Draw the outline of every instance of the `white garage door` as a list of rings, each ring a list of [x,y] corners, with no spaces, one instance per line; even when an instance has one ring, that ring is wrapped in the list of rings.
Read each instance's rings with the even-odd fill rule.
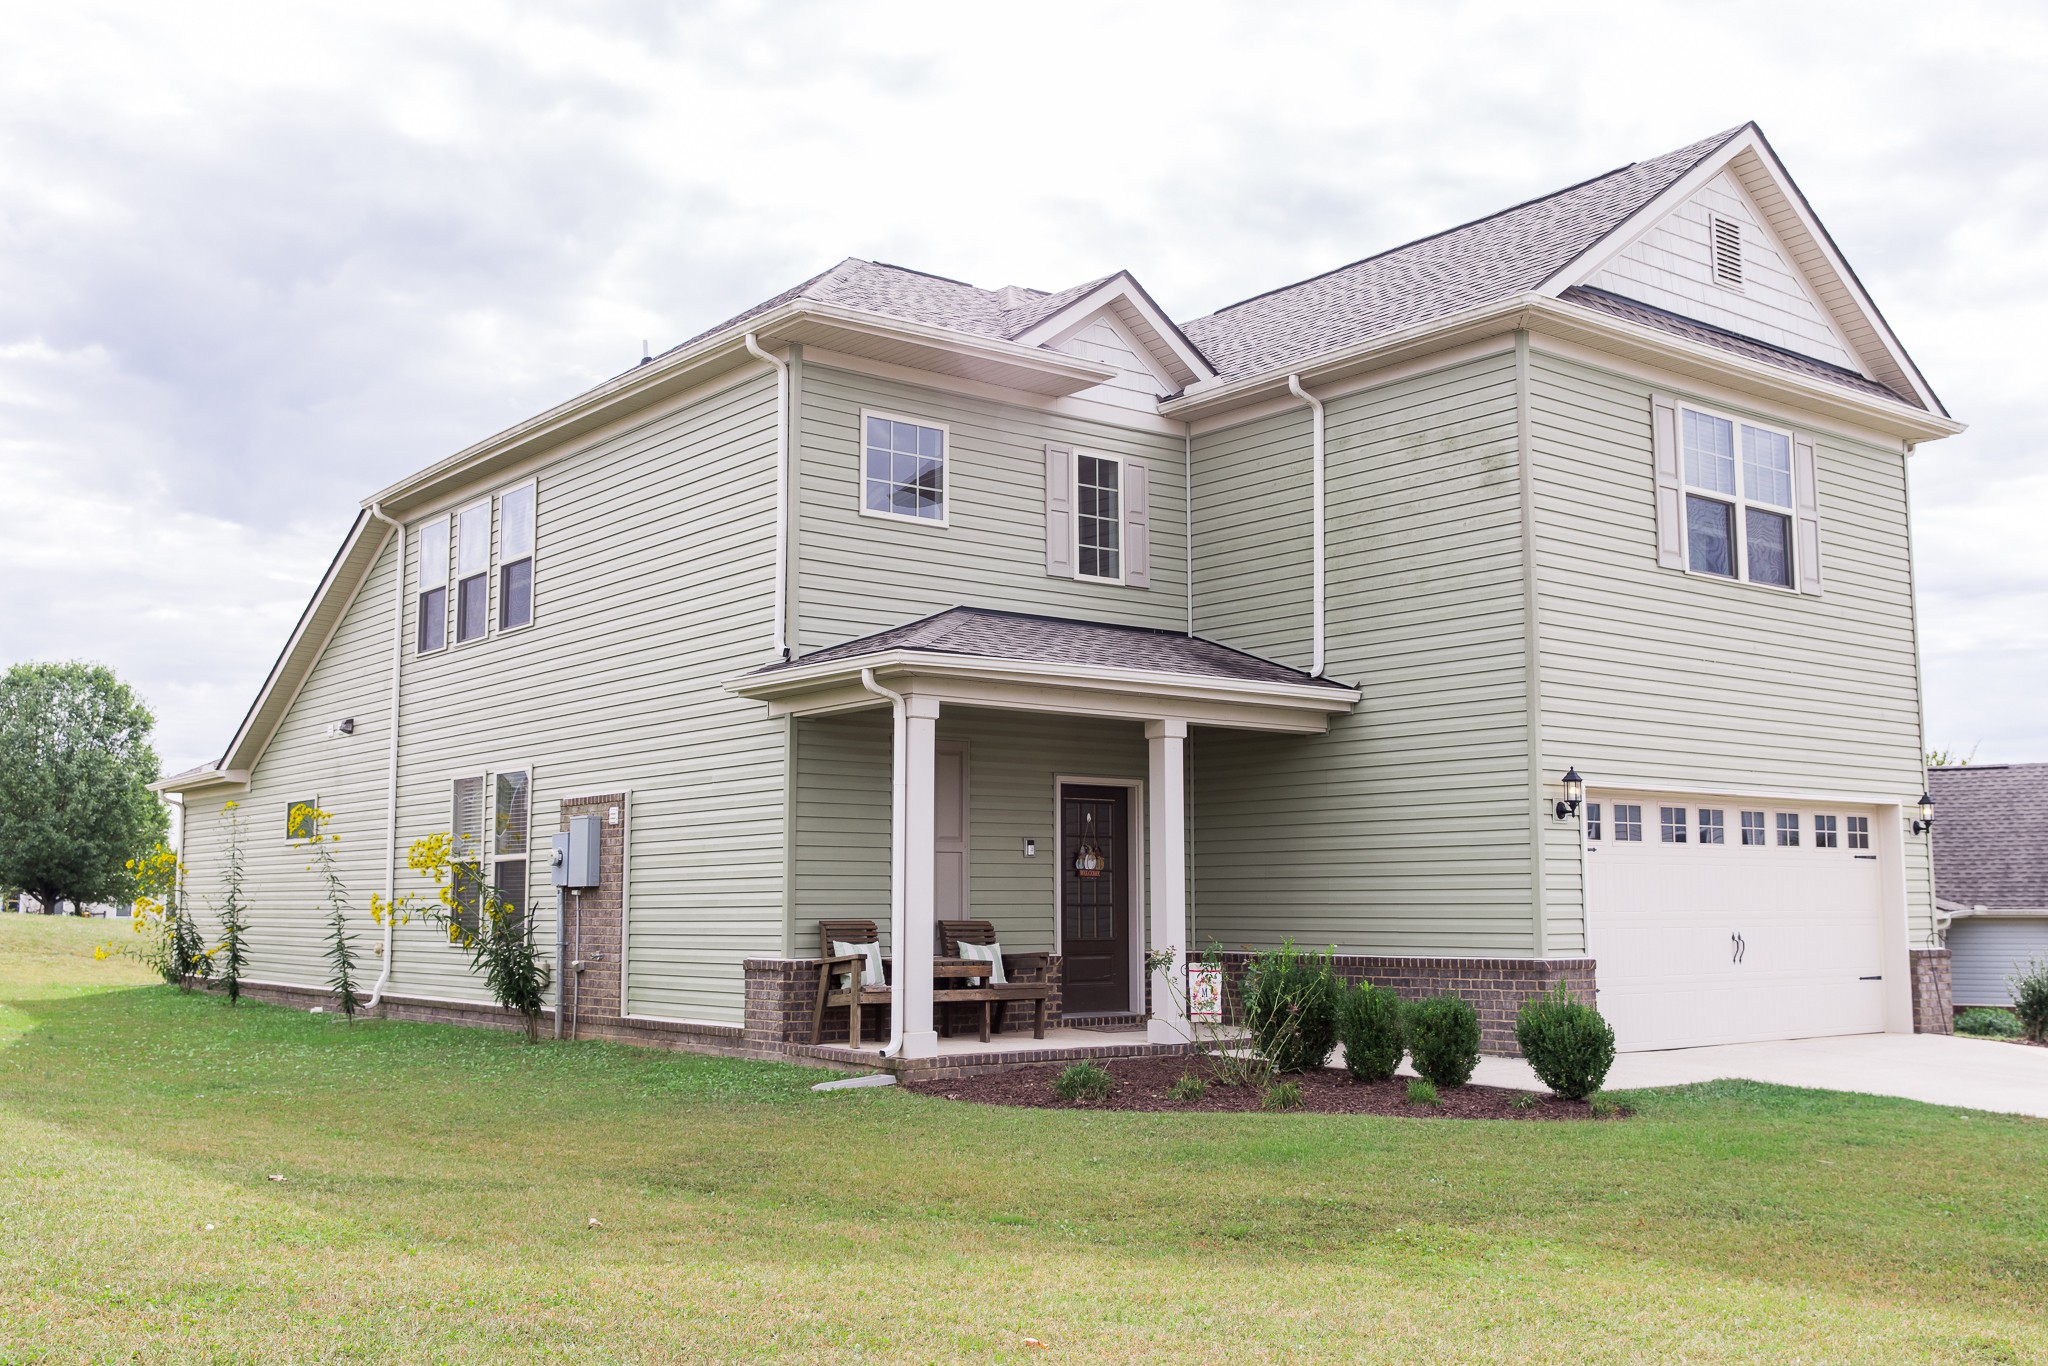
[[[1884,1026],[1879,880],[1869,809],[1607,793],[1590,798],[1585,807],[1590,924],[1601,1008],[1625,1051],[1882,1031]]]

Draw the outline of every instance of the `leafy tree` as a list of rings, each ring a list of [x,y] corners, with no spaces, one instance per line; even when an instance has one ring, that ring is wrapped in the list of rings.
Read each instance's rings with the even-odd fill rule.
[[[168,830],[167,812],[147,786],[159,777],[159,761],[149,742],[154,718],[132,690],[103,666],[71,662],[14,665],[0,679],[0,886],[19,888],[51,910],[60,899],[79,905],[126,902],[136,894],[136,878],[129,862],[144,858]]]

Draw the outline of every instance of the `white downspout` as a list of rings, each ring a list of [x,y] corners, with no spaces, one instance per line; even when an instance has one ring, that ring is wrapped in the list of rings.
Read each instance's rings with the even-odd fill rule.
[[[790,653],[786,636],[786,593],[788,541],[788,405],[789,375],[788,364],[762,348],[753,332],[748,332],[743,340],[748,351],[774,368],[777,378],[773,616],[771,651],[777,660],[786,660]]]
[[[372,504],[369,515],[391,527],[397,550],[395,570],[394,617],[390,677],[389,728],[387,751],[387,851],[384,899],[387,909],[383,926],[382,963],[366,1009],[376,1009],[391,977],[394,954],[394,918],[389,909],[395,897],[399,752],[399,712],[406,595],[405,572],[406,547],[404,526],[384,513],[380,505]]]
[[[905,863],[904,832],[906,799],[905,700],[902,695],[879,685],[871,668],[863,668],[860,681],[871,692],[892,702],[892,803],[890,904],[891,952],[898,960],[898,987],[904,970],[899,946],[903,943],[905,911],[903,880]],[[892,1000],[890,1015],[890,1038],[882,1053],[884,1057],[896,1057],[904,1043],[903,1015],[899,992]]]
[[[1296,373],[1288,376],[1288,387],[1293,394],[1307,403],[1312,409],[1312,473],[1313,573],[1312,676],[1322,677],[1325,666],[1325,422],[1324,405],[1303,388]]]

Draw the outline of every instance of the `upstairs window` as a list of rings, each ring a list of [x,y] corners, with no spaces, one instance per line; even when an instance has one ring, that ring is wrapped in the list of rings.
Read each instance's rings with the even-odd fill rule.
[[[884,414],[866,412],[862,413],[863,439],[862,513],[870,515],[894,517],[940,525],[946,521],[948,431],[944,426],[917,422]]]
[[[485,635],[488,625],[491,502],[487,499],[458,513],[456,520],[456,639],[458,643],[478,639]]]
[[[1679,411],[1685,510],[1686,566],[1695,572],[1783,588],[1794,586],[1793,509],[1793,447],[1788,434],[1683,406]]]
[[[1120,583],[1123,577],[1121,558],[1123,511],[1122,498],[1122,462],[1112,457],[1076,453],[1076,576]]]
[[[512,629],[529,625],[533,618],[533,575],[535,527],[535,484],[528,483],[506,491],[499,496],[499,629]]]
[[[441,517],[423,524],[419,531],[418,562],[418,595],[417,651],[422,654],[440,650],[447,644],[447,587],[449,571],[450,523],[448,518]]]

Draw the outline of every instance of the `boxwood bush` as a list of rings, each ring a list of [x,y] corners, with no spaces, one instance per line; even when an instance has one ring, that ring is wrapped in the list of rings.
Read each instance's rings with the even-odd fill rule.
[[[1344,1046],[1346,1068],[1355,1078],[1372,1083],[1392,1078],[1406,1049],[1400,1000],[1392,990],[1363,982],[1341,996],[1338,1014],[1339,1033]]]
[[[1319,1069],[1325,1065],[1337,1042],[1337,1009],[1342,987],[1334,972],[1330,952],[1304,954],[1287,941],[1278,948],[1255,954],[1246,971],[1242,992],[1244,1019],[1254,1044],[1275,1072],[1285,1073]]]
[[[1439,1088],[1465,1085],[1477,1064],[1480,1042],[1480,1029],[1475,1010],[1469,1003],[1454,994],[1444,994],[1408,1004],[1403,1010],[1403,1021],[1408,1047],[1416,1072]]]
[[[1597,1010],[1572,998],[1560,982],[1548,993],[1525,1002],[1518,1014],[1515,1034],[1519,1047],[1539,1079],[1557,1095],[1567,1100],[1582,1100],[1599,1090],[1615,1058],[1614,1032]]]

